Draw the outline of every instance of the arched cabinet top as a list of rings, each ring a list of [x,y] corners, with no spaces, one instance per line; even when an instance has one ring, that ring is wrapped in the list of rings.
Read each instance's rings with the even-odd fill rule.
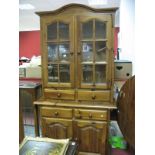
[[[117,7],[109,8],[92,8],[92,7],[81,4],[77,4],[73,3],[71,4],[69,4],[61,7],[55,10],[50,11],[46,11],[36,12],[36,14],[40,16],[44,15],[48,15],[57,14],[61,13],[69,9],[75,8],[79,8],[87,10],[92,12],[105,13],[114,12],[118,9]]]

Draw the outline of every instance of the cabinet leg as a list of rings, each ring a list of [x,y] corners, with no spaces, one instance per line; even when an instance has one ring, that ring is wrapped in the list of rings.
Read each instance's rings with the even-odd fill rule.
[[[40,136],[39,131],[39,119],[38,110],[38,106],[36,105],[34,105],[34,116],[35,130],[35,135],[36,137]]]

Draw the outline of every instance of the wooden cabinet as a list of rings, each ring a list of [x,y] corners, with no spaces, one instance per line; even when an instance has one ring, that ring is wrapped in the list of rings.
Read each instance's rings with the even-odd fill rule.
[[[34,102],[36,114],[36,131],[40,130],[38,129],[40,120],[41,118],[42,135],[45,136],[55,138],[71,138],[74,140],[78,140],[79,144],[79,151],[97,153],[105,155],[108,132],[109,111],[116,107],[113,101],[114,65],[113,54],[113,19],[116,8],[98,9],[91,8],[80,4],[70,4],[58,9],[54,11],[38,12],[36,13],[40,16],[41,28],[41,41],[42,63],[42,73],[43,95],[42,100]]]

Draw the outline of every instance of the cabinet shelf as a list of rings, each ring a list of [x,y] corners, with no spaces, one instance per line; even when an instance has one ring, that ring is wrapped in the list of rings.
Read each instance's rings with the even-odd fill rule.
[[[54,40],[47,40],[46,43],[59,43],[70,42],[70,40],[66,39],[62,39],[56,40],[58,39]]]
[[[93,38],[91,39],[81,39],[80,41],[84,42],[88,42],[99,41],[108,41],[108,39],[100,39],[94,38],[96,39]]]
[[[68,61],[60,61],[58,62],[48,62],[48,65],[54,64],[58,64],[56,65],[61,64],[68,64],[69,66],[70,62]]]
[[[88,61],[90,62],[83,62],[80,64],[91,64],[89,65],[96,64],[105,64],[106,66],[107,62],[106,61],[98,62]]]

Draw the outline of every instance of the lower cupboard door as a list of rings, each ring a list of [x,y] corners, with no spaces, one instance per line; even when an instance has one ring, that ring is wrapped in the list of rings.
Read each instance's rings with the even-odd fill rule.
[[[91,121],[84,121],[80,120],[82,121],[75,121],[74,124],[74,137],[75,135],[74,139],[78,141],[79,145],[79,151],[84,152],[101,153],[99,154],[105,155],[106,145],[107,127],[107,122]]]
[[[42,121],[42,135],[43,137],[47,137],[57,139],[73,138],[72,137],[72,121],[70,120],[64,119],[48,118],[44,118],[43,116]]]

